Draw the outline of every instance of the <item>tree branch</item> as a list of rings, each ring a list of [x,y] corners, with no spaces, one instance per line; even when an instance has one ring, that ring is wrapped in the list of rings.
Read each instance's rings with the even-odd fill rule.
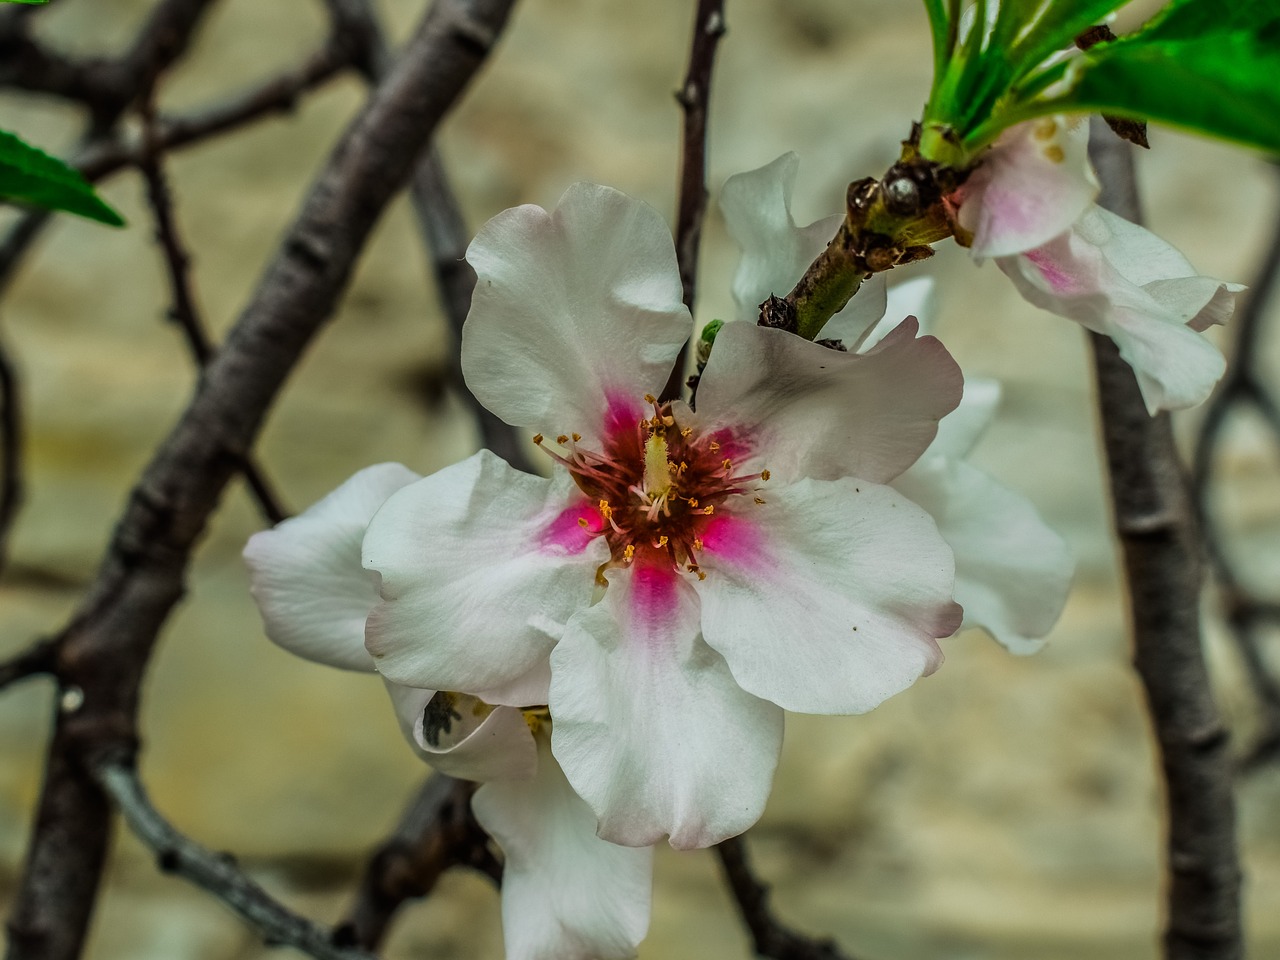
[[[502,867],[488,847],[488,838],[471,815],[470,800],[476,785],[438,774],[430,775],[410,804],[393,834],[369,859],[351,910],[333,934],[335,942],[376,950],[389,928],[393,917],[405,901],[428,896],[445,870],[459,864],[471,866],[500,884]]]
[[[3,460],[0,464],[0,572],[7,566],[9,539],[23,499],[23,423],[21,407],[21,392],[16,371],[7,350],[0,343],[0,456]]]
[[[1199,631],[1199,604],[1201,592],[1200,548],[1187,486],[1176,451],[1168,414],[1148,417],[1134,374],[1110,339],[1091,333],[1103,437],[1109,467],[1115,524],[1122,549],[1134,639],[1134,664],[1142,682],[1161,757],[1168,811],[1167,891],[1164,954],[1168,960],[1238,960],[1243,954],[1239,894],[1241,878],[1236,849],[1234,803],[1227,735],[1212,699]],[[1140,217],[1130,145],[1116,138],[1096,118],[1089,150],[1103,185],[1102,205],[1136,222]]]
[[[206,369],[215,351],[197,309],[190,276],[190,258],[179,232],[160,150],[155,135],[156,122],[151,92],[147,92],[142,109],[143,148],[138,167],[146,186],[148,200],[155,222],[157,242],[163,253],[172,301],[169,318],[180,326],[192,357],[201,371]],[[242,457],[238,466],[264,518],[271,525],[281,522],[288,516],[261,469],[249,452]]]
[[[374,224],[399,188],[443,115],[484,60],[506,20],[513,0],[437,0],[391,73],[370,98],[336,146],[256,292],[202,377],[195,397],[134,488],[93,586],[61,640],[58,675],[84,692],[79,710],[58,714],[34,832],[10,920],[10,960],[71,960],[78,956],[95,898],[108,836],[108,804],[99,786],[87,773],[94,755],[135,748],[139,685],[159,631],[181,594],[190,553],[240,459],[250,448],[268,408],[307,344],[332,312]]]
[[[799,934],[783,924],[772,915],[769,902],[769,887],[757,879],[752,872],[743,837],[739,836],[720,842],[715,849],[726,880],[738,906],[740,914],[751,935],[756,955],[774,960],[850,960],[831,939],[813,939]]]
[[[699,0],[694,20],[694,27],[686,77],[676,97],[684,113],[680,170],[680,184],[675,242],[684,303],[692,313],[695,304],[697,271],[702,227],[707,204],[706,167],[707,117],[713,66],[719,40],[725,34],[724,0]],[[660,397],[665,401],[679,398],[683,389],[689,344],[685,342]]]
[[[56,663],[56,644],[49,640],[42,640],[35,643],[23,652],[0,664],[0,691],[14,683],[39,675],[53,673]]]
[[[319,960],[373,960],[372,954],[334,944],[324,927],[287,909],[240,870],[231,856],[211,851],[180,833],[154,808],[129,759],[99,763],[93,770],[93,777],[111,799],[135,835],[155,853],[158,867],[163,872],[177,875],[212,894],[236,913],[260,934],[268,945],[293,947]]]

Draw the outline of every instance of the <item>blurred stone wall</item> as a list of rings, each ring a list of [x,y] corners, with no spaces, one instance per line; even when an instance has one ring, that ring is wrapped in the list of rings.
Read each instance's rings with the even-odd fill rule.
[[[753,846],[782,914],[804,929],[837,936],[858,957],[924,960],[1140,960],[1157,956],[1160,815],[1152,751],[1129,656],[1094,431],[1091,386],[1080,329],[1026,306],[994,267],[975,268],[964,252],[948,246],[922,268],[940,280],[937,329],[968,373],[1002,379],[1007,399],[977,461],[1031,498],[1072,544],[1080,564],[1068,610],[1043,654],[1018,660],[975,632],[947,642],[945,668],[866,717],[790,719],[780,774]],[[143,773],[161,810],[203,843],[233,851],[272,891],[322,921],[339,918],[364,855],[387,831],[424,771],[401,741],[378,681],[300,662],[264,640],[238,552],[259,521],[242,489],[231,490],[195,560],[189,596],[167,629],[145,691]],[[59,627],[92,574],[129,486],[186,403],[195,380],[176,330],[164,321],[166,296],[137,177],[124,173],[104,188],[132,224],[118,233],[65,216],[44,236],[0,310],[0,335],[21,366],[28,417],[30,493],[0,585],[0,653]],[[515,202],[551,204],[579,178],[613,184],[670,214],[674,207],[680,115],[671,95],[683,74],[692,3],[609,0],[523,0],[492,62],[442,131],[442,148],[473,226]],[[847,181],[885,169],[926,97],[930,56],[922,5],[904,0],[730,0],[711,108],[710,174],[713,190],[728,176],[795,149],[802,161],[795,211],[803,223],[837,211]],[[261,458],[295,510],[311,503],[361,466],[394,459],[426,473],[470,454],[477,431],[443,378],[452,349],[407,206],[401,201],[381,224],[339,313],[290,382],[260,443]],[[230,327],[335,135],[364,97],[358,81],[345,78],[306,100],[297,112],[174,157],[171,170],[202,308],[218,334]],[[1250,154],[1158,128],[1140,165],[1151,224],[1210,275],[1248,281],[1280,202],[1274,171]],[[122,834],[92,940],[93,960],[256,957],[267,955],[221,906],[156,871],[147,852]],[[188,59],[165,86],[163,109],[205,104],[301,59],[324,36],[315,0],[222,0]],[[750,949],[709,854],[659,851],[653,922],[643,958],[747,957]],[[0,900],[8,897],[21,862],[52,703],[49,685],[37,681],[0,695]],[[500,958],[497,898],[485,881],[456,872],[426,904],[408,908],[386,952],[393,958]],[[1233,430],[1224,511],[1261,587],[1280,576],[1275,453],[1247,422]],[[1280,773],[1271,770],[1243,781],[1240,806],[1253,956],[1280,956]],[[49,37],[82,53],[119,50],[150,5],[142,0],[57,0],[41,18]],[[4,96],[3,124],[56,151],[75,144],[75,115],[56,104]],[[713,204],[702,263],[699,321],[731,315],[728,280],[735,256]],[[1249,734],[1250,702],[1210,597],[1206,622],[1219,692],[1239,732]],[[423,8],[421,2],[382,0],[382,11],[402,37]],[[1280,363],[1275,337],[1268,337],[1268,363]]]

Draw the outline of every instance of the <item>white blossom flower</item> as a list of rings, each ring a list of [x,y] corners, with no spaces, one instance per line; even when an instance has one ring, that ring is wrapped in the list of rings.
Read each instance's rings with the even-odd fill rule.
[[[619,846],[597,838],[595,813],[571,790],[550,750],[547,720],[510,707],[493,707],[473,696],[420,689],[386,682],[403,733],[420,757],[443,773],[481,783],[471,802],[477,820],[503,851],[502,914],[507,960],[622,960],[633,956],[649,925],[653,849]],[[388,463],[362,470],[305,512],[251,538],[245,550],[254,595],[271,640],[304,658],[344,669],[373,672],[375,663],[364,648],[364,622],[378,598],[377,577],[361,567],[361,543],[370,518],[391,493],[421,478],[400,464]]]
[[[936,439],[915,463],[891,482],[893,487],[929,512],[956,557],[955,598],[964,609],[964,626],[980,626],[1015,654],[1037,651],[1063,609],[1074,566],[1064,540],[1043,522],[1030,502],[965,461],[994,414],[1001,390],[993,380],[968,379],[960,406],[942,420]],[[799,163],[794,154],[786,154],[767,166],[730,178],[723,189],[721,203],[730,234],[743,251],[732,286],[740,317],[753,320],[763,299],[788,292],[836,231],[840,217],[828,218],[806,228],[797,227],[790,212],[790,198]],[[851,351],[869,351],[897,327],[903,318],[932,314],[933,280],[926,277],[902,283],[886,293],[882,278],[867,282],[842,312],[830,319],[820,336],[843,341]],[[1039,222],[1031,215],[1025,221],[1033,226]]]
[[[464,374],[475,396],[506,422],[534,431],[557,464],[550,480],[518,473],[486,451],[401,489],[376,513],[364,540],[364,565],[379,574],[382,600],[369,617],[365,641],[381,672],[394,681],[435,689],[503,691],[488,702],[550,705],[553,750],[570,784],[597,814],[601,838],[638,847],[667,836],[676,847],[704,846],[743,831],[759,817],[769,790],[782,735],[782,709],[841,714],[869,710],[941,662],[936,638],[951,634],[960,621],[951,555],[927,513],[885,485],[918,459],[961,394],[960,373],[942,345],[905,323],[864,355],[841,354],[780,331],[733,323],[722,329],[699,387],[697,409],[654,401],[692,324],[681,295],[671,235],[657,212],[606,187],[572,186],[553,213],[530,205],[506,211],[483,226],[467,254],[479,277],[461,348]]]
[[[1135,373],[1149,412],[1190,407],[1205,400],[1225,370],[1225,358],[1199,332],[1229,319],[1242,286],[1199,275],[1178,251],[1145,229],[1093,204],[1098,187],[1087,157],[1088,127],[1082,122],[1073,125],[1060,118],[1040,118],[1006,130],[958,193],[958,226],[972,234],[972,254],[979,259],[992,256],[1028,302],[1110,337]]]

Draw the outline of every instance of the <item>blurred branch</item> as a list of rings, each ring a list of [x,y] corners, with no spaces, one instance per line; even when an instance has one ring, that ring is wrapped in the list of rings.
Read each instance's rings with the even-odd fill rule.
[[[684,302],[692,314],[695,305],[697,272],[701,234],[708,198],[706,183],[706,150],[708,107],[713,65],[719,41],[725,32],[724,0],[699,0],[694,20],[694,27],[686,77],[675,97],[684,111],[680,168],[680,181],[675,242]],[[675,400],[682,394],[689,344],[687,340],[682,347],[661,396],[664,400]]]
[[[372,954],[334,944],[325,929],[314,922],[287,909],[240,870],[231,856],[210,851],[177,831],[154,807],[130,761],[103,762],[94,768],[94,777],[110,797],[135,835],[155,853],[158,867],[163,872],[180,876],[215,896],[261,934],[266,944],[273,946],[289,946],[320,960],[373,960]]]
[[[38,675],[52,673],[55,667],[56,657],[56,644],[52,641],[42,639],[10,659],[0,663],[0,691],[12,684]]]
[[[772,915],[769,902],[769,887],[757,879],[752,871],[743,836],[738,836],[721,842],[715,848],[726,880],[738,906],[740,914],[751,935],[756,955],[774,960],[850,960],[831,939],[812,939],[799,934],[784,925]]]
[[[1213,701],[1200,638],[1201,553],[1188,486],[1176,453],[1169,415],[1148,416],[1134,374],[1110,339],[1091,333],[1103,438],[1109,469],[1115,526],[1122,548],[1134,637],[1134,663],[1144,688],[1162,762],[1168,813],[1167,891],[1164,955],[1169,960],[1238,960],[1242,955],[1240,881],[1228,736]],[[1102,183],[1101,205],[1137,223],[1141,218],[1130,146],[1115,137],[1095,118],[1089,151]]]
[[[160,629],[182,594],[190,553],[285,380],[337,302],[377,219],[402,185],[446,110],[455,102],[495,42],[514,0],[437,0],[396,63],[336,144],[251,300],[201,378],[192,401],[136,484],[87,597],[59,640],[58,672],[63,684],[81,690],[78,708],[57,713],[35,825],[11,913],[9,960],[73,960],[79,956],[96,895],[110,832],[108,799],[90,773],[95,757],[133,755],[140,686]]]
[[[1239,648],[1261,711],[1261,732],[1241,762],[1245,770],[1280,757],[1280,681],[1269,671],[1261,649],[1261,628],[1267,625],[1280,626],[1280,603],[1263,599],[1247,587],[1214,519],[1212,500],[1215,460],[1231,416],[1255,410],[1272,436],[1272,443],[1280,448],[1280,405],[1273,396],[1258,365],[1259,347],[1267,305],[1274,295],[1280,270],[1280,215],[1276,217],[1273,238],[1248,294],[1231,324],[1235,332],[1226,374],[1208,404],[1195,447],[1193,489],[1208,553],[1221,590],[1226,620]]]
[[[0,343],[0,455],[3,459],[0,469],[0,572],[6,567],[10,537],[23,497],[23,424],[21,406],[21,393],[16,370],[6,348]]]
[[[146,185],[147,196],[155,224],[157,241],[163,253],[172,301],[169,318],[180,326],[198,368],[202,371],[207,368],[214,351],[196,306],[190,275],[190,257],[178,229],[171,193],[163,167],[163,159],[155,135],[155,117],[151,92],[147,92],[142,109],[143,149],[137,165]],[[288,516],[252,455],[246,452],[240,459],[239,468],[264,518],[272,525],[279,523]]]
[[[430,265],[446,320],[453,335],[454,350],[451,356],[452,379],[477,421],[483,445],[520,471],[534,472],[534,467],[519,432],[494,414],[474,397],[462,376],[460,362],[462,328],[468,313],[477,276],[464,256],[472,233],[467,226],[437,149],[433,146],[420,159],[411,180],[410,194],[423,242],[430,256]],[[375,81],[387,69],[388,53],[383,31],[369,0],[326,0],[336,21],[346,24],[353,34],[364,38],[367,48],[358,59],[368,79]]]
[[[471,815],[470,800],[476,785],[438,774],[431,774],[411,802],[392,836],[376,851],[367,864],[355,900],[344,921],[334,930],[334,942],[376,950],[384,937],[396,912],[405,901],[428,896],[445,870],[459,864],[471,866],[500,884],[502,867],[488,847],[488,838]]]

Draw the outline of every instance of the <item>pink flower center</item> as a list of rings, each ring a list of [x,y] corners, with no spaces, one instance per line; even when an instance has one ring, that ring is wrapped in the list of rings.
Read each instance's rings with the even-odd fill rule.
[[[748,451],[726,428],[705,432],[678,423],[669,404],[659,404],[653,396],[645,396],[654,411],[651,417],[618,416],[613,409],[607,418],[601,452],[582,448],[579,435],[557,437],[555,441],[567,451],[563,455],[544,446],[541,434],[533,438],[545,452],[567,467],[579,488],[593,501],[601,521],[594,525],[584,516],[577,521],[589,534],[605,537],[611,551],[610,565],[631,564],[638,556],[644,564],[668,565],[704,577],[697,560],[703,549],[703,535],[728,498],[754,492],[756,481],[768,481],[770,472],[739,473],[733,463]]]

